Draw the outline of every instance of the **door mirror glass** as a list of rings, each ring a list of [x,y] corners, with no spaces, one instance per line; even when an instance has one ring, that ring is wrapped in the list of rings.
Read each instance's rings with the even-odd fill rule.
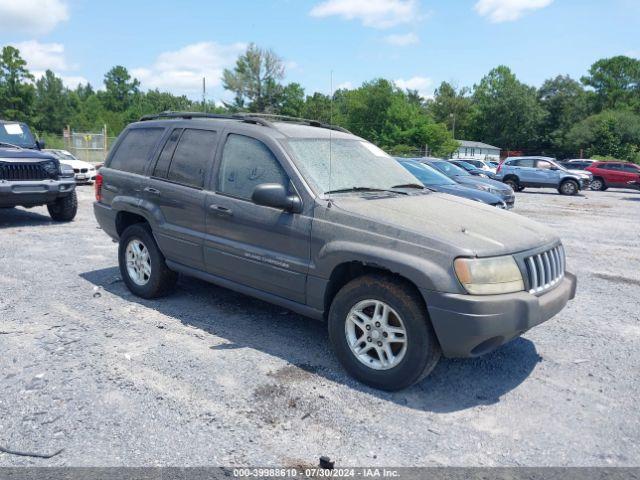
[[[300,198],[296,195],[289,195],[285,187],[279,184],[271,184],[267,183],[256,186],[252,195],[252,201],[258,205],[281,209],[293,213],[299,213],[302,208],[302,203]]]

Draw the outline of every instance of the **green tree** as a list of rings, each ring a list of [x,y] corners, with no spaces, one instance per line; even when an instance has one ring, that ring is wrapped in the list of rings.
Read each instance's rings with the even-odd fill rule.
[[[285,74],[285,69],[281,58],[271,50],[259,48],[253,43],[248,46],[245,53],[239,57],[233,70],[225,69],[222,78],[224,88],[235,93],[235,101],[228,106],[235,110],[247,109],[252,112],[274,112],[277,108],[277,101],[282,89],[279,81],[283,79]]]
[[[33,85],[31,83],[34,79],[33,75],[28,71],[26,62],[22,59],[18,50],[11,46],[4,46],[0,58],[0,116],[11,120],[20,121],[28,121],[32,113],[35,94]]]
[[[105,108],[112,112],[124,112],[132,105],[136,96],[139,92],[140,82],[136,79],[131,77],[127,69],[122,66],[115,66],[105,74],[104,80],[105,92],[99,92],[99,96],[104,104]]]
[[[602,59],[594,63],[589,70],[589,74],[581,79],[584,84],[594,89],[596,98],[596,107],[598,111],[606,109],[613,109],[629,105],[640,108],[640,60],[624,56],[617,56],[612,58]]]
[[[332,120],[332,113],[331,100],[330,96],[317,92],[312,95],[306,97],[302,112],[302,116],[305,118],[319,121],[325,123],[330,123]]]
[[[616,111],[608,110],[592,116],[575,125],[567,135],[567,141],[575,150],[584,149],[588,157],[594,156],[611,157],[640,163],[640,115],[627,111]]]
[[[34,124],[38,131],[60,134],[68,121],[70,116],[70,108],[68,91],[64,86],[61,78],[57,77],[51,70],[47,70],[43,76],[36,81],[35,112]]]
[[[290,83],[282,88],[277,99],[277,106],[276,110],[278,114],[296,117],[300,117],[304,115],[305,99],[305,94],[304,89],[299,83]]]
[[[470,95],[470,89],[464,87],[458,90],[454,86],[447,82],[442,82],[439,87],[435,90],[433,99],[427,105],[428,110],[436,122],[445,124],[452,132],[455,130],[455,137],[462,139],[467,139],[471,134],[471,123],[473,115],[473,101]]]
[[[546,81],[538,91],[538,98],[542,107],[547,114],[542,124],[540,133],[541,141],[541,147],[545,149],[552,149],[557,153],[568,154],[572,153],[571,146],[567,148],[566,135],[573,126],[588,116],[589,112],[586,92],[580,83],[567,76],[558,76]]]
[[[536,147],[539,137],[539,128],[544,118],[545,113],[538,101],[535,88],[526,85],[518,81],[516,77],[507,66],[500,66],[490,71],[475,88],[473,98],[476,106],[473,119],[475,136],[477,140],[492,144],[504,149],[526,149]]]

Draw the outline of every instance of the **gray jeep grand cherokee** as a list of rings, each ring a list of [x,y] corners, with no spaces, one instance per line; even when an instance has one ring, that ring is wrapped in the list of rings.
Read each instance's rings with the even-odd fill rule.
[[[95,215],[103,230],[119,243],[119,264],[124,282],[133,293],[147,299],[164,295],[173,287],[180,272],[274,303],[316,319],[326,319],[333,348],[345,368],[360,381],[377,388],[396,391],[420,380],[434,368],[440,357],[473,357],[489,352],[557,314],[575,294],[576,278],[565,270],[565,254],[559,238],[547,228],[515,214],[424,188],[419,181],[376,146],[339,128],[301,120],[294,121],[264,116],[223,116],[165,113],[130,125],[121,135],[96,181]]]

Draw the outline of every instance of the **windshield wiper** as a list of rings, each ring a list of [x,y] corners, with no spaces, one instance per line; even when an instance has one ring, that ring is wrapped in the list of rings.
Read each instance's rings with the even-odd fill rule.
[[[392,186],[391,189],[402,188],[425,189],[424,185],[413,183],[407,183],[409,184],[404,184]]]
[[[407,193],[393,190],[383,189],[372,187],[357,187],[353,187],[340,189],[332,190],[325,192],[325,194],[343,193],[354,192],[388,192],[400,194],[407,195]]]

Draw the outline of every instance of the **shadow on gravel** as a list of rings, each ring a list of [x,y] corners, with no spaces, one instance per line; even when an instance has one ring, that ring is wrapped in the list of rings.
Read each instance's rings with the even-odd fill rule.
[[[121,280],[118,268],[113,267],[79,274],[82,278],[101,288],[106,292],[155,310],[166,316],[224,339],[226,343],[211,345],[213,351],[250,348],[281,358],[292,365],[282,369],[288,371],[293,368],[300,374],[274,375],[280,382],[294,381],[301,375],[319,375],[329,380],[397,404],[421,411],[452,412],[499,402],[500,398],[526,380],[541,359],[531,341],[520,337],[494,352],[477,359],[457,360],[442,359],[429,377],[420,383],[404,391],[391,393],[374,390],[359,383],[346,374],[331,352],[325,324],[296,314],[253,298],[195,279],[181,276],[177,290],[166,298],[150,301],[133,296]],[[163,324],[157,328],[166,328]]]
[[[32,226],[38,226],[46,224],[53,223],[52,219],[48,216],[18,208],[12,208],[8,209],[0,208],[0,229],[5,228]]]

